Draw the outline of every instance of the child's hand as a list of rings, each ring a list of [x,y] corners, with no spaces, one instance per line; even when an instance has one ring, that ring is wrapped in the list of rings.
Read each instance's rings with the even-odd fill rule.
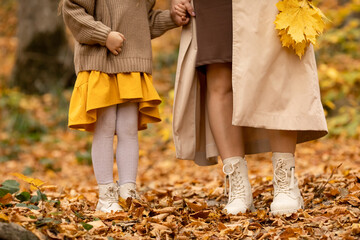
[[[183,23],[187,23],[189,18],[189,16],[187,14],[187,10],[185,6],[186,5],[184,5],[180,3],[174,6],[174,10],[175,14],[181,18],[182,22]]]
[[[106,46],[109,50],[111,52],[115,55],[117,55],[121,52],[124,40],[126,40],[123,34],[120,33],[115,31],[111,31],[108,36],[106,42]]]
[[[182,26],[188,24],[188,23],[190,20],[190,16],[191,16],[195,17],[195,13],[190,0],[172,0],[171,3],[171,9],[170,7],[171,16],[173,20],[178,26]]]

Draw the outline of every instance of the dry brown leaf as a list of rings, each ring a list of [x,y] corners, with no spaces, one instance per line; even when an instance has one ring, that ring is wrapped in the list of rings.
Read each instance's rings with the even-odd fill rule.
[[[206,202],[194,203],[186,199],[185,200],[185,201],[188,207],[192,209],[192,210],[196,212],[199,211],[203,210],[203,209],[207,208],[207,206]]]
[[[208,228],[208,224],[204,223],[206,222],[198,221],[194,221],[189,224],[184,227],[187,228],[193,228],[200,229],[204,229]]]
[[[28,216],[25,216],[20,213],[14,213],[16,214],[12,214],[9,218],[11,222],[22,223],[36,222],[37,220],[38,219],[33,219]]]
[[[150,226],[154,229],[150,231],[152,232],[154,236],[160,236],[167,233],[167,234],[171,234],[172,232],[172,230],[166,226],[161,224],[155,223],[150,223]]]
[[[98,218],[102,220],[123,220],[128,218],[128,213],[126,212],[119,212],[113,213],[111,214],[98,211],[96,211],[92,214],[91,214],[92,216]]]
[[[163,213],[152,217],[152,219],[153,219],[157,220],[162,221],[168,216],[169,216],[169,213]]]
[[[191,214],[190,213],[190,217],[197,219],[199,218],[206,219],[207,219],[209,215],[212,212],[209,210],[205,210],[203,211],[199,211],[195,213]]]
[[[13,199],[12,195],[9,193],[6,194],[6,195],[0,198],[0,203],[5,205],[6,204],[10,203]]]
[[[302,232],[303,231],[299,228],[286,228],[285,231],[280,234],[280,238],[283,239],[295,238],[299,236]]]
[[[227,236],[234,233],[234,232],[239,231],[239,227],[237,226],[233,227],[229,227],[225,229],[220,232],[220,236]]]
[[[59,223],[59,228],[63,231],[61,232],[68,233],[73,234],[77,232],[78,230],[77,226],[72,224],[65,223],[61,223],[60,225]]]
[[[360,199],[358,197],[351,194],[348,195],[344,198],[339,201],[342,203],[346,202],[348,203],[352,205],[352,206],[359,207],[360,205]]]
[[[106,227],[106,225],[100,220],[96,220],[98,221],[87,222],[87,224],[89,224],[93,226],[93,230],[94,229],[101,227]]]
[[[353,223],[351,227],[351,231],[353,235],[360,235],[360,223]]]
[[[165,213],[172,213],[176,211],[176,208],[174,207],[164,207],[166,208],[156,209],[152,210],[156,213],[160,214]]]

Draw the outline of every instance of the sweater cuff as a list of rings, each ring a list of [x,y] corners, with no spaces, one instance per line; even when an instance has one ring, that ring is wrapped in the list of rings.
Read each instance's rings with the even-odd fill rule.
[[[162,29],[167,30],[169,30],[178,27],[172,19],[170,12],[170,10],[165,10],[160,14],[159,14],[158,18],[158,22],[160,23]]]
[[[93,31],[92,38],[93,38],[96,43],[97,41],[100,45],[104,46],[106,45],[106,41],[108,36],[111,31],[111,28],[108,27],[100,22],[96,22],[96,27]]]

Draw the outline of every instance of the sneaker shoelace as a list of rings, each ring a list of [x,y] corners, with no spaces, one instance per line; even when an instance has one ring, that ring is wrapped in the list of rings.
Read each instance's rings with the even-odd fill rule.
[[[289,194],[291,189],[293,189],[295,180],[295,177],[294,172],[295,168],[291,167],[290,171],[291,169],[290,183],[288,183],[288,173],[285,167],[285,163],[283,159],[279,159],[276,164],[275,170],[274,173],[274,181],[276,185],[275,195],[277,195],[281,193]]]
[[[240,173],[240,171],[239,166],[234,166],[238,164],[237,163],[233,164],[234,163],[230,163],[223,166],[223,172],[226,174],[225,179],[225,195],[227,195],[227,178],[229,178],[229,202],[233,201],[235,199],[244,199],[245,197],[245,187],[243,183],[243,179]],[[230,171],[226,170],[230,167]]]

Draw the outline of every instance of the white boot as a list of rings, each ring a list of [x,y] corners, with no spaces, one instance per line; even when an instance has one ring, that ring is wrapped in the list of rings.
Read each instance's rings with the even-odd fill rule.
[[[99,184],[99,200],[96,209],[98,211],[106,212],[108,213],[112,211],[114,212],[121,211],[123,210],[121,206],[119,205],[118,200],[118,189],[117,184],[113,183],[108,183],[110,184]]]
[[[118,184],[119,190],[118,192],[119,196],[125,200],[128,198],[138,199],[138,200],[140,199],[139,195],[136,190],[136,184],[134,183],[127,183],[120,185],[119,186],[119,182],[117,182]]]
[[[295,212],[299,209],[304,207],[303,199],[300,192],[297,179],[295,176],[295,160],[293,154],[289,153],[273,153],[272,162],[273,160],[274,174],[273,182],[274,190],[274,198],[272,203],[270,207],[271,209],[271,213],[275,215],[286,214],[291,214]]]
[[[224,159],[223,164],[224,162],[223,171],[229,179],[229,199],[227,204],[224,209],[227,210],[227,214],[232,214],[237,215],[239,212],[244,213],[249,209],[254,212],[253,198],[250,183],[248,177],[247,163],[244,158],[240,157],[232,157],[230,158]],[[225,192],[226,190],[226,178],[225,180]]]

